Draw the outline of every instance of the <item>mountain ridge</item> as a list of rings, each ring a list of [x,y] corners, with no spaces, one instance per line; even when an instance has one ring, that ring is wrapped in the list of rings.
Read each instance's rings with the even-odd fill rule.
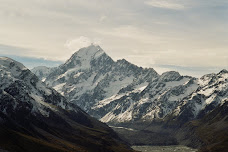
[[[114,120],[109,117],[123,117],[123,115],[132,115],[132,118],[127,118],[125,119],[134,121],[133,117],[144,119],[144,120],[158,118],[164,118],[167,114],[171,114],[174,110],[177,114],[178,108],[178,104],[183,106],[183,103],[178,103],[183,99],[201,87],[202,83],[209,83],[203,79],[209,79],[208,76],[216,77],[216,74],[205,75],[198,79],[190,76],[181,76],[177,71],[169,71],[165,72],[160,75],[152,68],[145,68],[139,67],[131,63],[124,59],[114,61],[102,50],[100,46],[91,44],[90,46],[80,49],[72,55],[72,57],[53,71],[47,77],[45,81],[49,86],[54,88],[63,95],[67,97],[71,103],[78,105],[87,112],[92,115],[107,123],[108,122]],[[133,112],[134,109],[138,110],[143,109],[145,110],[145,106],[155,107],[147,109],[147,113],[142,114]],[[223,69],[218,74],[224,74],[227,70]],[[134,99],[134,103],[125,100],[130,98]],[[80,63],[86,61],[86,66]],[[133,106],[131,110],[127,109],[131,106]],[[121,106],[119,105],[120,101],[125,103],[121,103]],[[98,52],[98,56],[94,57]],[[117,121],[118,123],[118,119],[114,118]],[[137,96],[138,99],[134,98]]]
[[[0,147],[4,150],[21,152],[28,151],[56,151],[60,152],[67,151],[98,151],[96,152],[105,151],[124,151],[128,152],[132,151],[125,141],[120,139],[114,131],[105,124],[91,117],[77,106],[67,102],[67,100],[56,91],[54,89],[47,87],[45,83],[41,82],[32,72],[20,63],[9,58],[0,58],[0,100],[1,98],[0,107]]]

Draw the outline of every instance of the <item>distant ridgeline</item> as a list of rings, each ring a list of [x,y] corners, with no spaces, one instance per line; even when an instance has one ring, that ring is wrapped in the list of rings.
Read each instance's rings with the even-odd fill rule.
[[[104,52],[100,46],[92,45],[81,49],[72,55],[72,57],[63,64],[56,68],[38,67],[31,70],[47,85],[53,88],[67,99],[67,103],[78,106],[94,117],[110,125],[125,139],[132,144],[168,145],[173,144],[181,144],[197,148],[201,148],[202,151],[216,150],[221,151],[227,148],[228,135],[227,112],[228,90],[228,70],[223,70],[216,74],[209,74],[200,78],[196,78],[189,76],[181,76],[178,72],[172,71],[166,72],[160,75],[153,68],[142,68],[130,63],[124,59],[115,61]]]

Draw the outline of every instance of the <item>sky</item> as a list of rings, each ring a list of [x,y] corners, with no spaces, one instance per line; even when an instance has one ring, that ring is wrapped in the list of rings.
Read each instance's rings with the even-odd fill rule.
[[[208,73],[218,72],[223,69],[228,69],[228,0],[19,0],[0,0],[0,56],[5,56],[10,57],[19,61],[30,68],[41,65],[53,67],[65,62],[70,56],[80,48],[91,44],[92,43],[100,45],[107,54],[115,60],[124,58],[134,64],[144,67],[152,67],[159,73],[172,70],[178,71],[184,75],[189,75],[199,77]]]

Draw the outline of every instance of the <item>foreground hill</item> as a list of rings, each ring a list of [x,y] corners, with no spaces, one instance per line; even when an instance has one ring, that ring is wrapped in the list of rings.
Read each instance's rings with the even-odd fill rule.
[[[228,149],[228,100],[226,100],[226,102],[220,106],[216,107],[213,111],[204,116],[203,118],[191,121],[185,124],[178,132],[179,136],[178,137],[181,142],[190,146],[195,145],[201,145],[200,151],[207,152],[216,152],[214,151],[222,152],[226,152]],[[196,143],[194,142],[199,142],[202,144]],[[182,133],[185,132],[185,134]]]
[[[53,89],[49,88],[43,83],[29,70],[20,63],[9,58],[1,57],[0,60],[0,133],[0,148],[10,151],[24,152],[29,151],[37,152],[44,151],[93,151],[102,152],[117,151],[115,152],[124,151],[132,151],[117,135],[115,132],[106,125],[91,117],[78,107],[67,102],[66,99]]]

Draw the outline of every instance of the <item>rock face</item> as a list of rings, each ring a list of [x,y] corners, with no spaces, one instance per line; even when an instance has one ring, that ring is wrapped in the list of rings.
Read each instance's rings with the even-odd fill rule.
[[[8,58],[1,57],[0,60],[0,133],[0,148],[10,151],[79,151],[132,151],[117,135],[115,132],[106,125],[91,117],[78,107],[70,103],[61,95],[53,89],[48,87],[42,82],[29,70],[20,63]]]

